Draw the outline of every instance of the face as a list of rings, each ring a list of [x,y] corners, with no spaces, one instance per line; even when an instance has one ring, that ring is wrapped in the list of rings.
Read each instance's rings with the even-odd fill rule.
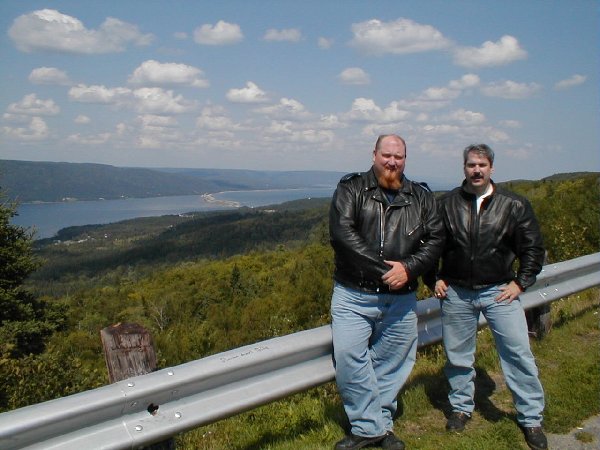
[[[467,185],[467,190],[478,195],[485,193],[491,181],[491,176],[493,172],[493,168],[488,158],[476,152],[469,152],[468,155],[467,160],[464,166],[464,172]]]
[[[373,155],[373,165],[374,171],[380,185],[385,188],[397,190],[401,187],[402,177],[405,168],[406,152],[406,148],[401,140],[394,136],[388,136],[381,141],[379,149],[375,149]]]

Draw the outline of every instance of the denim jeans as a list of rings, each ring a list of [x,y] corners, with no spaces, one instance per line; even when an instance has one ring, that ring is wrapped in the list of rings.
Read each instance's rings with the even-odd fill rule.
[[[336,283],[334,287],[331,306],[333,343],[337,385],[351,426],[352,434],[368,437],[380,436],[393,429],[393,418],[397,408],[397,396],[415,364],[418,335],[417,328],[416,297],[414,293],[405,295],[385,294],[371,294],[351,289]]]
[[[475,374],[474,366],[478,318],[481,311],[484,315],[492,332],[506,382],[511,392],[517,413],[517,421],[520,425],[528,427],[541,425],[544,403],[544,392],[538,377],[538,371],[530,347],[526,319],[520,300],[516,299],[510,303],[494,301],[500,290],[497,286],[476,290],[450,285],[446,296],[441,302],[443,342],[447,358],[447,362],[444,370],[450,385],[449,400],[453,410],[471,414],[474,408],[474,384]]]

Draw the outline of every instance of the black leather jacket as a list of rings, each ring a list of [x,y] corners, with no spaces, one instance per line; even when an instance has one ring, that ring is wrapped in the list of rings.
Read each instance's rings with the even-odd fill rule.
[[[463,185],[442,196],[439,201],[441,211],[447,234],[441,269],[438,277],[448,282],[475,289],[500,284],[514,280],[523,290],[535,283],[536,277],[542,269],[545,253],[539,226],[530,203],[523,197],[494,185],[493,194],[483,200],[479,214],[476,211],[475,196],[464,190],[465,181]],[[516,273],[513,268],[513,263],[518,257],[519,263]]]
[[[401,190],[391,204],[379,186],[372,168],[369,172],[349,174],[341,179],[333,196],[329,218],[330,238],[335,254],[335,264],[334,279],[344,286],[368,292],[406,293],[415,289],[418,284],[418,277],[431,269],[441,255],[444,237],[443,225],[436,209],[437,205],[433,194],[426,188],[405,178]],[[404,264],[409,274],[409,280],[403,289],[391,291],[381,278],[390,268],[383,260],[399,261]]]

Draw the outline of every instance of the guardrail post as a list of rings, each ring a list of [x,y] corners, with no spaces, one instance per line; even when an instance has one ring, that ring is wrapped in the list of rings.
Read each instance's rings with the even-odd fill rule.
[[[542,339],[547,334],[548,334],[552,326],[551,315],[551,308],[550,304],[544,304],[530,309],[525,312],[527,321],[529,334],[538,339]]]
[[[100,333],[110,383],[114,383],[134,376],[147,374],[157,369],[156,355],[150,333],[140,325],[132,323],[119,323],[102,329]],[[143,447],[143,450],[175,450],[175,440],[171,438],[162,442]],[[152,415],[152,404],[147,411]]]
[[[549,333],[552,326],[551,315],[551,308],[549,303],[546,303],[530,309],[525,312],[528,328],[529,335],[541,340],[545,335]],[[548,253],[546,250],[544,260],[544,266],[548,264]]]

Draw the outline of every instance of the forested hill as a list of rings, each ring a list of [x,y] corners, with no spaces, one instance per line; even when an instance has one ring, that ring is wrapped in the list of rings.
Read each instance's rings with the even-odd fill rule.
[[[241,208],[231,211],[201,212],[182,215],[170,215],[132,219],[111,224],[78,226],[61,229],[55,238],[38,240],[35,246],[39,256],[48,262],[33,277],[38,280],[59,278],[65,275],[85,274],[93,276],[121,266],[153,266],[174,263],[201,258],[217,259],[259,250],[272,250],[281,245],[291,246],[310,241],[328,245],[328,239],[326,218],[330,200],[326,198],[316,198],[293,201],[261,208]]]
[[[100,164],[52,162],[39,162],[8,160],[0,160],[0,187],[10,198],[23,202],[52,202],[70,200],[83,200],[114,199],[124,197],[151,197],[181,195],[190,195],[232,190],[301,188],[334,185],[343,174],[335,172],[307,171],[297,172],[282,172],[216,169],[162,169],[126,168]]]

